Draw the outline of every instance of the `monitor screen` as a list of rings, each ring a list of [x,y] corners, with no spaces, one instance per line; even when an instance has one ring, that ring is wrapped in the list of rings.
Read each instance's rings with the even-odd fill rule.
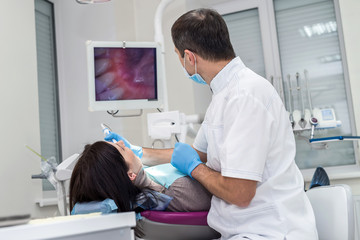
[[[97,42],[89,41],[87,45],[88,49],[89,87],[89,109],[93,111],[96,110],[111,110],[132,109],[155,108],[161,107],[162,103],[162,92],[161,85],[162,81],[161,70],[162,67],[160,54],[160,47],[157,43],[141,42]]]

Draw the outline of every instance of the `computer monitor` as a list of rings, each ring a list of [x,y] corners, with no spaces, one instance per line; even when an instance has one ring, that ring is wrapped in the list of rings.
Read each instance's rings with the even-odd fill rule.
[[[115,42],[93,41],[87,41],[88,74],[89,94],[89,111],[104,111],[128,109],[163,108],[163,84],[164,78],[162,74],[163,66],[161,54],[161,48],[159,44],[154,42]]]

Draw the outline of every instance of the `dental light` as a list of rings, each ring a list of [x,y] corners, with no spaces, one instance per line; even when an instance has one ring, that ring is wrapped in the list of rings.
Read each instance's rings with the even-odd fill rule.
[[[76,0],[77,3],[82,4],[87,4],[98,3],[102,3],[107,2],[112,0]]]

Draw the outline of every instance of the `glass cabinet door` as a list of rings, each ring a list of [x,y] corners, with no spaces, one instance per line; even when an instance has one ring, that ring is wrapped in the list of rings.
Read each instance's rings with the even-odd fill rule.
[[[229,14],[223,16],[229,29],[231,29],[230,34],[230,39],[233,45],[234,50],[237,56],[241,56],[241,58],[245,65],[251,69],[258,74],[266,78],[265,69],[264,59],[261,36],[259,18],[259,12],[257,8],[241,11]]]
[[[315,131],[315,138],[344,135],[352,135],[351,125],[344,73],[339,41],[338,27],[333,0],[308,0],[304,1],[290,0],[274,0],[274,7],[282,74],[285,87],[285,96],[288,110],[290,109],[289,102],[293,103],[292,110],[298,110],[315,108],[322,109],[324,113],[332,109],[335,114],[339,126]],[[310,131],[299,131],[295,132],[297,147],[296,162],[300,168],[313,168],[319,166],[330,166],[355,164],[354,146],[351,141],[340,141],[328,143],[327,147],[321,144],[310,145],[308,141]],[[289,78],[292,91],[292,100],[290,101]],[[308,92],[306,88],[306,81],[308,81]],[[310,99],[306,94],[310,93]]]
[[[330,116],[337,118],[328,126],[315,131],[315,138],[338,136],[355,135],[355,127],[350,93],[345,71],[346,65],[340,42],[340,19],[337,19],[335,0],[238,0],[236,1],[229,1],[212,6],[222,14],[228,26],[231,39],[235,51],[249,68],[273,82],[288,111],[299,113],[302,117],[317,113],[325,120]],[[353,141],[340,141],[323,144],[309,144],[310,130],[294,131],[297,147],[296,162],[301,169],[310,169],[320,166],[326,167],[352,165],[357,164]]]

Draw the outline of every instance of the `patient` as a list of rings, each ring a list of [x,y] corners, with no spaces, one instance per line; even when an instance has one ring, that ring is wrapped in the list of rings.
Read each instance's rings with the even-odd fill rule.
[[[167,188],[164,187],[151,180],[147,175],[139,158],[121,141],[115,143],[100,141],[86,145],[72,173],[70,184],[70,212],[76,203],[95,201],[102,201],[109,198],[114,200],[118,208],[118,212],[134,211],[133,207],[135,204],[138,194],[151,190],[163,193],[173,198],[165,210],[170,211],[175,211],[179,212],[188,211],[206,211],[210,209],[211,194],[196,181],[188,177],[181,177],[177,179]]]

